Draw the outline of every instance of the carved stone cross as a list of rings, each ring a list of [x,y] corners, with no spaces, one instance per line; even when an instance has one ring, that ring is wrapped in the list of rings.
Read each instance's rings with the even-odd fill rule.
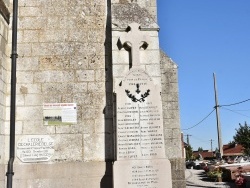
[[[144,47],[145,49],[148,45],[147,41],[149,40],[149,37],[145,35],[142,35],[140,29],[140,25],[137,23],[133,23],[129,25],[128,29],[130,29],[128,33],[125,35],[120,37],[120,41],[122,45],[122,46],[126,46],[130,48],[131,49],[132,57],[132,66],[135,67],[140,65],[140,48]]]

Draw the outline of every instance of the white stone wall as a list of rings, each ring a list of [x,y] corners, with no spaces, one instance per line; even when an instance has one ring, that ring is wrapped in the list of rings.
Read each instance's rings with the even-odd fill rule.
[[[9,55],[6,51],[6,47],[8,42],[8,25],[5,19],[0,15],[0,149],[0,187],[6,187],[4,186],[5,178],[5,167],[4,162],[5,148],[9,147],[5,143],[5,126],[4,126],[6,114],[6,95],[7,89],[6,91],[7,71],[7,66],[10,62]],[[7,6],[8,1],[2,1],[6,4],[4,5]]]
[[[50,161],[39,163],[23,163],[16,157],[14,163],[14,178],[13,186],[22,188],[31,187],[97,187],[107,188],[112,186],[112,180],[108,160],[112,159],[112,99],[112,89],[108,83],[113,83],[107,77],[106,73],[111,62],[107,62],[106,32],[107,8],[106,1],[100,0],[88,0],[84,1],[74,0],[61,1],[57,0],[19,0],[18,21],[18,43],[17,47],[18,53],[17,65],[16,104],[16,142],[20,138],[27,135],[48,135],[55,140],[54,154]],[[6,55],[2,58],[4,51],[9,55],[11,51],[11,23],[9,27],[9,36],[4,38],[8,39],[8,47],[1,46],[0,51],[0,87],[0,92],[5,98],[0,97],[0,116],[1,130],[0,140],[1,144],[0,161],[4,165],[0,165],[0,187],[5,187],[6,183],[5,173],[7,163],[9,159],[9,126],[10,120],[9,116],[10,106],[10,65]],[[43,121],[43,103],[77,103],[77,124],[72,124],[61,126],[44,126]],[[8,7],[12,13],[12,1]],[[107,89],[111,90],[107,98]],[[3,37],[1,32],[0,35],[1,42]]]
[[[137,2],[141,7],[146,8],[149,12],[155,19],[156,21],[157,19],[157,0],[138,0]]]
[[[119,4],[134,3],[138,4],[139,6],[148,10],[150,14],[156,18],[157,18],[157,0],[112,0],[112,3],[115,4]]]
[[[106,105],[105,96],[105,55],[104,51],[106,12],[106,7],[105,2],[99,0],[93,1],[73,1],[75,0],[61,1],[56,0],[50,1],[44,1],[25,0],[19,1],[18,36],[17,82],[16,111],[16,140],[22,136],[31,134],[46,135],[48,134],[55,139],[55,154],[52,161],[88,161],[92,160],[101,161],[105,160],[105,151],[104,146],[105,132],[103,126],[105,121],[103,111]],[[49,103],[77,103],[78,111],[78,123],[74,125],[58,126],[43,126],[43,113],[42,104]],[[9,112],[10,90],[10,79],[7,79],[7,86],[8,93],[5,100],[1,97],[1,114],[3,110],[2,104],[6,101],[7,105],[6,112]],[[1,127],[2,134],[8,135],[9,115],[5,116],[5,127]],[[5,157],[1,157],[7,164],[8,158],[8,147],[5,147]],[[8,54],[11,54],[11,35],[9,35],[9,41]],[[1,75],[6,74],[4,65],[1,62]],[[2,122],[4,120],[3,115],[0,116]],[[10,71],[6,77],[10,78]],[[8,144],[8,137],[4,140]],[[17,159],[14,163],[21,163]],[[1,88],[1,95],[3,95],[3,91]]]
[[[19,0],[19,7],[18,30],[18,43],[17,47],[19,56],[17,60],[16,131],[16,140],[25,135],[50,135],[55,141],[55,154],[51,161],[105,161],[105,131],[104,126],[105,122],[103,110],[106,104],[105,93],[105,52],[104,48],[106,20],[106,5],[104,1],[98,0],[85,1],[69,0],[63,1],[55,0],[51,1],[47,0],[43,1],[31,0]],[[71,124],[63,126],[43,126],[43,103],[77,103],[77,124]],[[7,87],[8,93],[6,97],[6,101],[7,105],[6,112],[9,112],[10,90],[10,81],[8,78]],[[8,135],[9,116],[6,116],[4,134]],[[8,160],[8,150],[5,151],[5,164]],[[11,35],[9,35],[9,43],[8,54],[10,53]],[[17,158],[14,163],[21,163]],[[4,141],[8,144],[8,138]]]
[[[170,159],[182,158],[182,146],[181,135],[180,124],[179,103],[179,99],[178,76],[178,68],[176,64],[163,52],[161,50],[161,60],[162,82],[162,89],[163,110],[164,126],[165,141],[166,149],[166,156]]]
[[[0,142],[2,147],[2,145],[4,146],[3,138],[4,132],[4,122],[6,115],[5,111],[6,103],[6,90],[7,72],[7,65],[10,61],[9,58],[9,54],[6,53],[6,49],[8,36],[8,26],[5,20],[0,16]],[[0,163],[1,163],[4,157],[3,154],[4,153],[2,149],[0,151]]]
[[[124,48],[118,49],[117,42],[119,36],[125,33],[126,26],[133,22],[138,22],[142,27],[142,33],[149,36],[148,47],[146,51],[140,50],[141,67],[149,73],[156,83],[161,83],[162,74],[161,73],[159,48],[158,29],[156,22],[156,0],[81,0],[19,0],[18,37],[17,81],[16,112],[16,140],[25,135],[50,135],[55,141],[55,153],[50,162],[26,164],[16,158],[14,166],[14,187],[37,187],[41,186],[49,188],[64,187],[79,187],[112,188],[112,163],[107,161],[112,161],[114,156],[113,147],[113,90],[129,68],[129,53]],[[0,100],[0,142],[1,146],[0,157],[0,188],[6,185],[5,170],[9,155],[9,150],[10,72],[11,36],[11,25],[2,24],[4,20],[0,17],[0,76]],[[77,124],[71,124],[63,126],[43,126],[43,103],[66,103],[77,103]],[[176,99],[170,106],[166,103],[166,108],[170,108],[165,115],[170,117],[169,122],[165,123],[166,135],[172,135],[171,131],[175,131],[175,139],[178,139],[178,112]],[[12,13],[12,1],[3,0]],[[172,90],[176,95],[175,88],[178,84],[174,82]],[[172,148],[176,145],[170,145],[166,143],[166,147]],[[169,127],[170,123],[174,123],[174,127]],[[170,94],[166,97],[179,96]],[[176,116],[168,116],[173,112]]]
[[[149,73],[153,78],[155,82],[161,85],[162,91],[161,93],[163,110],[163,121],[166,157],[170,160],[171,165],[173,188],[185,188],[185,159],[182,158],[182,149],[180,125],[178,86],[178,74],[177,76],[178,69],[176,64],[168,57],[162,51],[160,56],[159,53],[159,42],[157,28],[156,0],[149,1],[141,0],[116,0],[112,5],[112,25],[113,33],[112,31],[113,66],[114,86],[117,86],[121,82],[122,78],[129,69],[129,59],[128,52],[123,48],[118,48],[118,38],[123,35],[127,26],[133,22],[136,22],[141,25],[142,30],[142,34],[148,34],[150,37],[148,48],[144,51],[140,50],[141,67]]]

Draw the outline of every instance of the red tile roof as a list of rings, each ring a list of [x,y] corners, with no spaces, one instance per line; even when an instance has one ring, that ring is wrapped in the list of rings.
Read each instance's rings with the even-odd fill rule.
[[[226,156],[232,156],[243,155],[244,148],[243,146],[239,144],[232,145],[226,144],[228,145],[223,145],[223,155]]]
[[[239,144],[232,145],[226,144],[228,145],[223,145],[223,156],[238,156],[243,155],[244,149],[244,147],[243,146]],[[197,158],[198,156],[199,158],[199,154],[201,154],[203,158],[203,159],[207,157],[214,157],[213,152],[206,150],[205,150],[201,152],[197,151],[193,151],[193,156]]]
[[[194,157],[198,157],[199,155],[200,153],[203,159],[209,157],[213,157],[214,156],[213,152],[206,150],[201,152],[197,151],[194,151],[193,154]]]

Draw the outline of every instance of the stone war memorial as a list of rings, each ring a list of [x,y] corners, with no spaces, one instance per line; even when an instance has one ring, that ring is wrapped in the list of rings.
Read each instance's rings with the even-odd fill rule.
[[[15,156],[13,166],[13,187],[18,188],[36,187],[55,188],[185,188],[185,159],[182,154],[182,147],[179,112],[177,66],[159,47],[159,27],[157,23],[157,0],[67,0],[63,1],[55,0],[19,0],[18,5],[17,50],[18,57],[16,71]],[[6,187],[7,179],[6,175],[10,149],[11,69],[11,59],[13,0],[0,0],[0,137],[0,188]]]

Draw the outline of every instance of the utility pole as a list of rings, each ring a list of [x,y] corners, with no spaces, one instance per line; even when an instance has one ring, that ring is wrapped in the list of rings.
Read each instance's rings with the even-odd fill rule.
[[[212,158],[214,156],[213,153],[213,145],[212,145],[214,140],[211,139],[210,142],[211,142],[211,146]]]
[[[212,142],[215,141],[211,139],[210,141],[211,143],[211,150],[213,153],[213,147]]]
[[[218,139],[219,155],[220,159],[223,155],[223,149],[222,142],[221,131],[220,118],[219,109],[220,105],[219,107],[218,102],[217,91],[216,78],[215,73],[213,73],[214,83],[215,100],[216,118],[217,126]]]
[[[188,134],[183,136],[187,136],[187,144],[190,145],[189,142],[189,136],[193,136]]]

